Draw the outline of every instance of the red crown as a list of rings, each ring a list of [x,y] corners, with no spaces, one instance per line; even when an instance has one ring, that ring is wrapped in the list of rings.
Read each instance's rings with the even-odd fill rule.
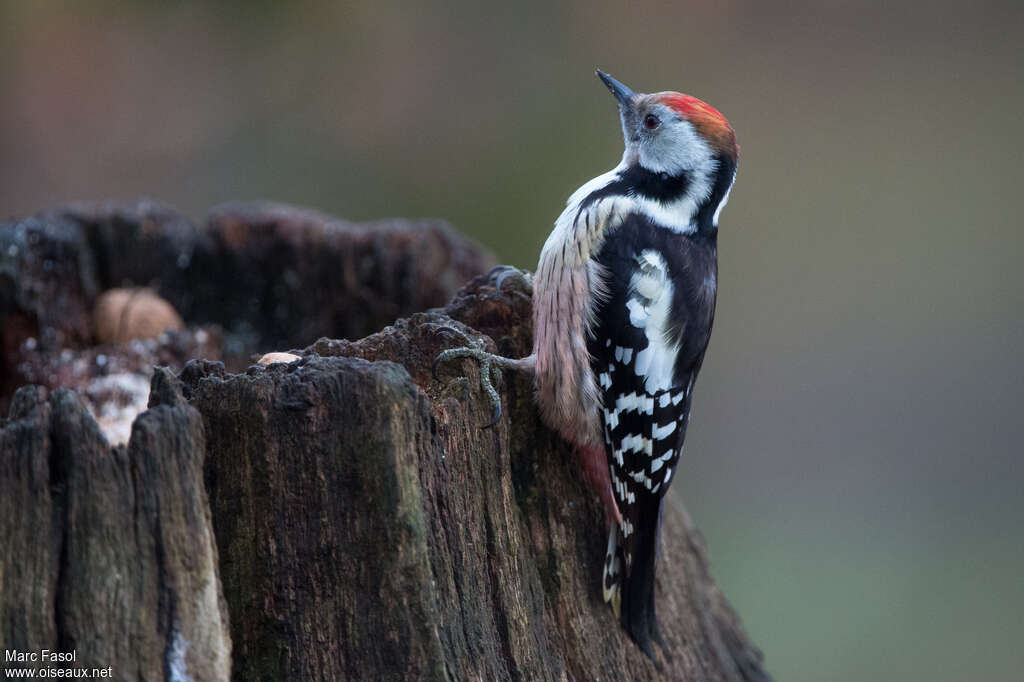
[[[658,101],[676,111],[692,124],[703,137],[714,147],[719,151],[730,155],[735,159],[738,155],[738,148],[732,126],[718,110],[705,102],[695,97],[675,92],[669,92],[659,95]]]

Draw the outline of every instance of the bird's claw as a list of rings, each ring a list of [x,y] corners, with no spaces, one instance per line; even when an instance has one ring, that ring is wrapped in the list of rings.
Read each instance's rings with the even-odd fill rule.
[[[432,364],[432,376],[435,380],[438,379],[438,367],[444,362],[461,357],[465,357],[465,354],[453,353],[453,351],[470,350],[479,350],[482,342],[469,336],[456,327],[450,325],[429,323],[429,326],[443,335],[448,337],[455,336],[467,346],[442,351],[434,360]]]
[[[488,274],[495,289],[502,294],[504,285],[507,280],[518,285],[514,292],[521,295],[532,294],[533,288],[533,278],[531,273],[512,266],[504,265],[500,265],[493,268]]]
[[[502,415],[501,399],[494,385],[495,382],[500,381],[500,369],[493,364],[496,356],[479,348],[471,347],[460,347],[443,351],[435,358],[432,369],[435,379],[437,375],[437,369],[439,364],[466,357],[474,359],[479,363],[480,385],[492,406],[492,421],[480,428],[485,429],[493,428],[499,421]]]

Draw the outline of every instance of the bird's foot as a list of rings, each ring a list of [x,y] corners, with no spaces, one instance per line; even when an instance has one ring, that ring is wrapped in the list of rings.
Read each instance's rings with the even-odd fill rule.
[[[518,359],[508,358],[488,352],[483,348],[484,342],[479,339],[474,339],[455,329],[448,326],[447,331],[453,331],[469,345],[442,351],[435,359],[433,365],[433,373],[436,379],[439,365],[458,359],[469,358],[478,361],[480,373],[480,384],[492,407],[492,420],[482,428],[490,428],[496,425],[502,416],[502,402],[495,385],[501,383],[501,369],[511,369],[532,372],[534,367],[533,356]]]
[[[506,283],[511,284],[510,288],[512,292],[523,296],[532,295],[533,287],[533,277],[531,273],[522,270],[513,266],[503,265],[493,267],[488,276],[496,290],[501,293],[504,293],[504,288]]]

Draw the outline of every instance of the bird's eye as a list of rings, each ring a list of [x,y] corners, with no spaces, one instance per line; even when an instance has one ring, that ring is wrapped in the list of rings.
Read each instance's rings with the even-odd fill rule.
[[[648,130],[653,130],[660,125],[660,119],[656,115],[652,114],[647,114],[643,121],[644,127]]]

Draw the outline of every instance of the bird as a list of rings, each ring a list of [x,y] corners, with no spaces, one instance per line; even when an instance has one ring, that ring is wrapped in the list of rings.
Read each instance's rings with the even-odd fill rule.
[[[609,529],[601,592],[628,634],[646,655],[655,661],[654,643],[668,656],[656,615],[655,582],[664,498],[676,474],[689,422],[695,382],[710,339],[717,299],[717,236],[720,218],[737,175],[739,149],[733,128],[719,111],[694,96],[674,92],[638,93],[599,69],[596,74],[616,99],[624,142],[623,158],[615,168],[588,181],[571,195],[542,249],[532,282],[534,335],[532,353],[524,358],[504,358],[471,346],[442,351],[436,363],[469,356],[481,362],[481,381],[495,405],[493,425],[501,416],[501,406],[490,379],[493,370],[510,369],[533,373],[536,399],[543,421],[577,449],[583,474],[602,500]]]

